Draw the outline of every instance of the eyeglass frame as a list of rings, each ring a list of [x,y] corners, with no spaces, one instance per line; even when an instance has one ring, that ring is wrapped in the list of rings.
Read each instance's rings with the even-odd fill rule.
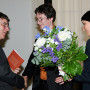
[[[0,22],[2,26],[3,25],[4,28],[8,27],[9,29],[9,24],[5,22]]]
[[[41,18],[36,18],[36,22],[41,22],[45,19],[47,19],[47,17],[43,17]]]

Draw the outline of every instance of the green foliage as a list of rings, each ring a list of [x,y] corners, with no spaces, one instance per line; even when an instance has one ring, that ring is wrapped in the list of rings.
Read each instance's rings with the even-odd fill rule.
[[[57,64],[53,63],[52,64],[51,57],[48,53],[41,54],[43,53],[36,52],[34,53],[33,53],[35,57],[32,59],[32,63],[38,65],[46,67],[51,66],[52,67],[56,65]]]
[[[57,61],[57,65],[60,65],[62,62],[63,66],[62,64],[62,70],[66,73],[63,78],[65,79],[63,80],[68,80],[68,78],[75,76],[77,75],[75,74],[77,74],[81,75],[82,71],[82,67],[79,62],[79,61],[83,61],[86,60],[87,56],[85,53],[85,47],[83,46],[79,47],[77,41],[76,43],[77,36],[76,38],[75,32],[73,35],[71,44],[69,50],[68,47],[67,47],[69,43],[70,45],[70,41],[68,44],[67,41],[63,43],[63,47],[65,44],[65,48],[64,46],[58,53],[57,51],[57,54],[60,59],[60,60]]]

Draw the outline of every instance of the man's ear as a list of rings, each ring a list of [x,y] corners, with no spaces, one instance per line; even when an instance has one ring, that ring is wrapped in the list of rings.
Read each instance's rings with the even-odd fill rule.
[[[53,22],[53,17],[48,19],[51,20],[49,21]]]
[[[49,19],[52,21],[53,23],[53,17]]]

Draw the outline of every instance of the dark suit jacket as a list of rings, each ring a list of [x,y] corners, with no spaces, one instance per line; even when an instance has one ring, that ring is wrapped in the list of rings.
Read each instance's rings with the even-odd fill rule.
[[[24,87],[24,79],[20,76],[12,72],[11,70],[7,59],[5,54],[2,48],[1,48],[1,46],[0,46],[0,90],[2,90],[1,88],[3,87],[3,90],[6,90],[6,89],[4,89],[5,87],[7,87],[7,90],[14,90],[12,89],[13,86],[19,87],[18,88],[23,88]],[[8,88],[9,87],[9,89]]]
[[[86,49],[85,53],[89,56],[88,57],[84,62],[84,69],[81,76],[79,75],[78,74],[75,78],[76,81],[78,81],[82,82],[82,89],[85,90],[90,90],[90,39],[89,39],[86,44]]]
[[[56,83],[55,82],[56,77],[58,77],[58,73],[55,69],[55,67],[52,68],[51,66],[51,68],[49,67],[46,68],[47,74],[47,78],[48,90],[72,90],[72,82],[69,82],[63,85],[60,85]],[[28,76],[29,81],[32,77],[33,75],[33,83],[32,90],[38,90],[37,87],[39,86],[40,80],[40,67],[36,67],[34,64],[33,65],[31,61],[34,56],[33,55],[33,51],[32,54],[31,54],[26,67],[23,73],[23,76]]]

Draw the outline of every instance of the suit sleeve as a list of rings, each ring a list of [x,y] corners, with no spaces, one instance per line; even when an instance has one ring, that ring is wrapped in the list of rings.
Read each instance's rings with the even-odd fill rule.
[[[31,61],[34,57],[33,52],[32,52],[29,58],[28,62],[24,71],[22,75],[25,76],[29,77],[28,78],[29,81],[32,77],[34,72],[35,67],[34,63],[33,65]]]
[[[16,86],[16,87],[21,89],[22,88],[24,87],[24,79],[20,76],[12,72],[12,70],[10,68],[8,61],[4,52],[2,48],[0,46],[0,81],[5,82],[11,85],[12,86]]]
[[[86,51],[85,52],[88,56],[88,57],[84,62],[84,68],[81,75],[77,75],[75,78],[76,81],[85,82],[90,82],[90,38],[87,42],[86,47]]]

